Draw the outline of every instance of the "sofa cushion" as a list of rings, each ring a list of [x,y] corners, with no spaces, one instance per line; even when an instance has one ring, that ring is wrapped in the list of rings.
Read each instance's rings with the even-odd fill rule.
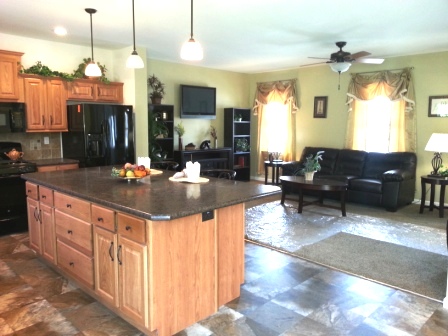
[[[392,170],[400,169],[404,168],[409,171],[415,171],[416,159],[415,153],[405,152],[383,153],[378,153],[372,152],[367,154],[366,162],[362,176],[366,178],[381,179],[384,172]]]
[[[376,193],[381,194],[382,192],[382,184],[381,180],[375,179],[356,178],[358,179],[354,179],[350,180],[349,189],[350,189],[354,191],[359,191],[371,193]]]
[[[339,153],[335,169],[334,174],[339,175],[344,175],[361,176],[364,168],[365,160],[367,156],[367,152],[354,150],[341,149]]]

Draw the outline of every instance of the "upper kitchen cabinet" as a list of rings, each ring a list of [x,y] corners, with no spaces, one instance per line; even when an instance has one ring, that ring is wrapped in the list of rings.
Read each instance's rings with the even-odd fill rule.
[[[0,50],[0,101],[15,101],[19,100],[19,89],[18,72],[20,65],[22,53],[2,50]]]
[[[103,82],[87,79],[78,79],[67,83],[67,99],[73,101],[105,102],[112,103],[123,103],[123,83],[114,82],[108,83],[101,83]]]
[[[25,101],[27,108],[26,117],[27,115],[27,132],[56,132],[67,131],[66,92],[64,80],[54,78],[50,79],[44,78],[37,76],[23,75]]]

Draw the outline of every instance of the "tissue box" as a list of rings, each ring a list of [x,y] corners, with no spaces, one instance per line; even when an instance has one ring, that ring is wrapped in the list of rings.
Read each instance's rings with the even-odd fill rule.
[[[147,168],[150,168],[151,160],[149,157],[138,157],[137,160],[137,165],[144,165],[146,169]]]

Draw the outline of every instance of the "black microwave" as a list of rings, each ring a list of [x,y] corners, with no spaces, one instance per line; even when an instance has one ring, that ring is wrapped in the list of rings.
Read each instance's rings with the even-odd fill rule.
[[[26,124],[25,103],[11,103],[0,103],[0,133],[26,132]]]

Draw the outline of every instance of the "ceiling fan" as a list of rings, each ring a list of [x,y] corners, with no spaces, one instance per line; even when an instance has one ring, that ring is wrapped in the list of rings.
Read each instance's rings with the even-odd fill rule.
[[[316,63],[304,65],[302,66],[316,65],[314,64],[329,63],[332,70],[339,73],[347,71],[350,67],[352,63],[382,64],[384,61],[384,59],[376,58],[364,58],[367,56],[371,55],[371,53],[364,51],[362,51],[352,54],[349,52],[343,51],[342,49],[346,44],[346,42],[341,41],[335,43],[338,48],[339,46],[339,51],[331,54],[329,60],[328,58],[312,57],[308,57],[315,59],[327,59],[327,61],[325,62]]]

